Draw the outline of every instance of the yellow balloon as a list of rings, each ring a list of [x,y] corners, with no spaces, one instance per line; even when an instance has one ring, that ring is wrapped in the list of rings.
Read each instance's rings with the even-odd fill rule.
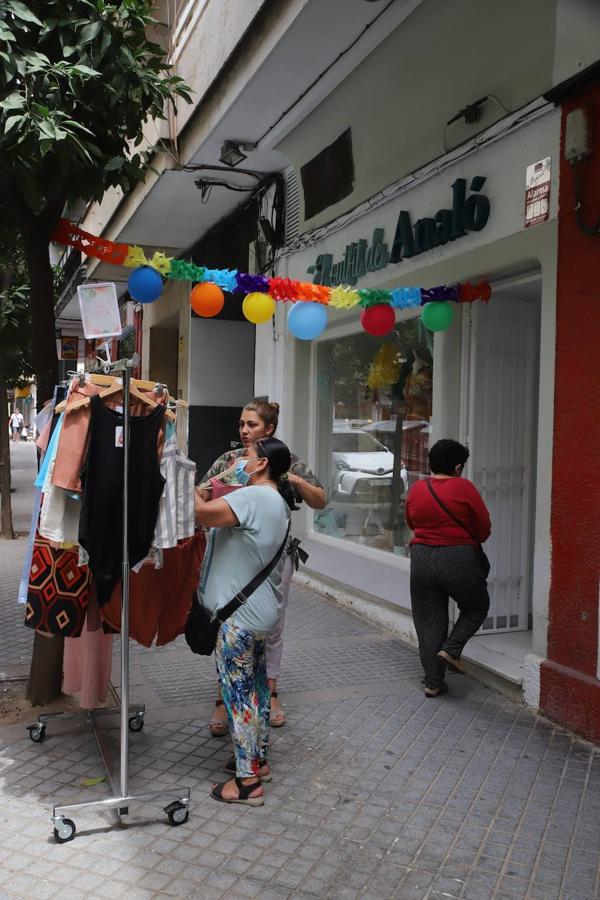
[[[247,320],[256,325],[264,323],[273,317],[275,310],[275,302],[272,297],[267,294],[259,292],[255,292],[247,295],[244,300],[242,306],[243,313]]]

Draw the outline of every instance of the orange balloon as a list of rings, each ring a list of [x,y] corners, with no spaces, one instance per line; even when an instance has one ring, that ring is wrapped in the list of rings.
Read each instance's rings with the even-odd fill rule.
[[[203,317],[212,317],[217,315],[222,309],[224,305],[224,296],[223,292],[216,284],[209,282],[200,282],[192,289],[190,297],[190,305],[196,314]]]

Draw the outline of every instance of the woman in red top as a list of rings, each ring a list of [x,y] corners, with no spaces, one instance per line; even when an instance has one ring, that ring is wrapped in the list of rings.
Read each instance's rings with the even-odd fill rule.
[[[456,673],[464,674],[464,666],[460,658],[465,644],[477,631],[487,616],[489,601],[486,580],[490,570],[480,546],[491,534],[489,513],[476,487],[461,475],[469,454],[468,449],[455,440],[444,439],[437,442],[429,451],[429,461],[432,477],[415,483],[409,492],[406,503],[406,520],[414,535],[411,544],[411,605],[418,638],[420,655],[425,674],[425,695],[433,698],[447,690],[444,678],[446,666]],[[449,636],[448,597],[456,602],[460,614]]]

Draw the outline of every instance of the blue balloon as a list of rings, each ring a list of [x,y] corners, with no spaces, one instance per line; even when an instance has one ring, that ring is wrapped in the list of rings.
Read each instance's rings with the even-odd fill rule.
[[[158,299],[162,292],[163,288],[163,280],[160,274],[156,270],[149,266],[142,266],[135,269],[128,278],[128,290],[131,297],[136,301],[142,303],[151,303]]]
[[[304,340],[311,340],[319,336],[323,331],[327,324],[327,310],[324,304],[310,301],[301,301],[293,304],[289,310],[287,320],[288,327],[291,332],[297,339]]]

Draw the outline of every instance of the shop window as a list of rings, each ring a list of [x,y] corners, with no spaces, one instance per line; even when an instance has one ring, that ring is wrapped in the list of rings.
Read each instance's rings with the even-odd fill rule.
[[[321,342],[317,350],[317,472],[327,486],[329,502],[327,508],[314,515],[315,532],[407,556],[411,534],[405,519],[406,494],[412,483],[427,474],[433,379],[432,335],[423,329],[418,318],[397,324],[392,333],[384,338],[376,338],[364,333]]]
[[[305,218],[310,219],[328,207],[350,195],[354,186],[354,167],[352,149],[351,129],[347,129],[344,133],[300,169],[305,203]]]

